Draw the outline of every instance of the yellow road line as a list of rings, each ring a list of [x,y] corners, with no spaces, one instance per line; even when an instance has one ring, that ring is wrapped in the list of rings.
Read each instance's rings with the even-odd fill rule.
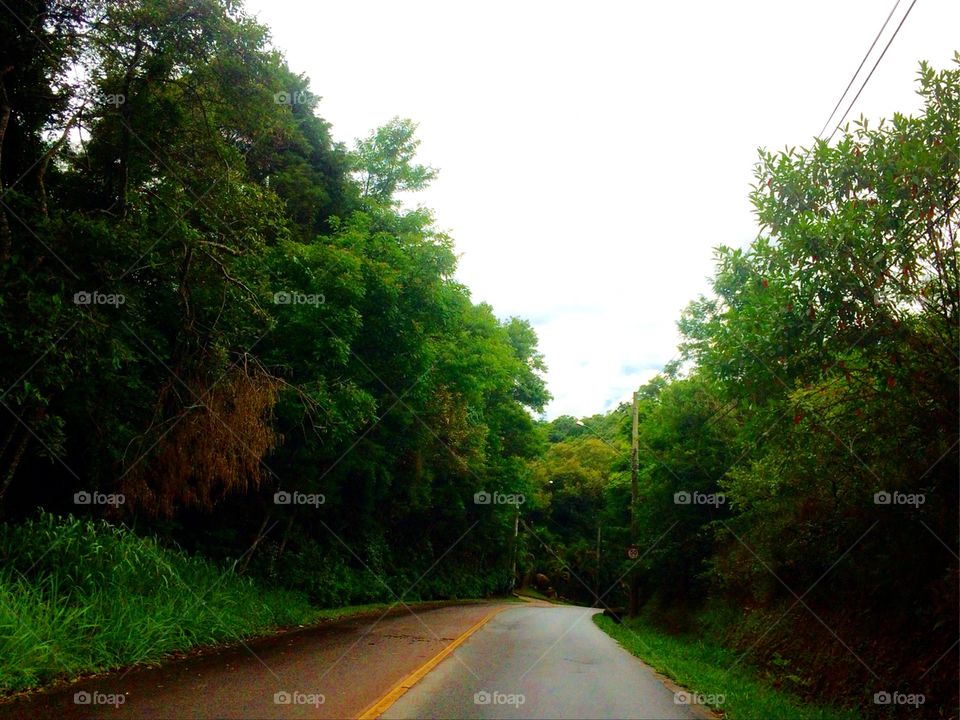
[[[367,709],[359,716],[358,720],[374,720],[381,715],[403,695],[439,664],[443,660],[498,613],[508,608],[502,607],[493,610],[457,638],[418,669],[408,675],[382,697]]]

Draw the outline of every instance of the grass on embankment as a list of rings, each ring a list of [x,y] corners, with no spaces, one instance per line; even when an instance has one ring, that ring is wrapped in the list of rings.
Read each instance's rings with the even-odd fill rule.
[[[228,644],[284,628],[320,623],[356,615],[379,614],[393,606],[384,603],[327,609],[314,608],[303,593],[280,589],[267,589],[248,579],[224,570],[205,559],[161,546],[152,540],[109,524],[43,514],[19,525],[0,525],[0,696],[85,674],[163,659],[171,654],[201,647]],[[424,608],[438,603],[406,603]]]
[[[790,694],[764,683],[746,666],[737,663],[738,653],[689,636],[675,636],[656,629],[639,619],[624,620],[625,625],[618,625],[609,618],[595,614],[594,622],[630,652],[658,671],[692,692],[704,696],[723,696],[723,702],[713,708],[722,712],[725,720],[855,720],[861,716],[852,710],[813,706]]]
[[[248,637],[276,627],[303,624],[317,619],[317,613],[301,594],[280,590],[265,590],[249,580],[224,571],[205,560],[162,547],[150,538],[143,538],[110,524],[44,515],[15,526],[0,525],[0,695],[35,686],[57,679],[157,659],[171,652]]]

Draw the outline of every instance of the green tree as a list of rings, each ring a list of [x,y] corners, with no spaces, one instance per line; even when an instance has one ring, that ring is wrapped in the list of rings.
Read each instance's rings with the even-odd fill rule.
[[[354,168],[358,175],[363,195],[378,201],[395,201],[396,193],[423,190],[438,174],[434,168],[413,162],[420,142],[415,136],[417,124],[408,119],[395,118],[370,134],[367,138],[357,141],[353,157]]]

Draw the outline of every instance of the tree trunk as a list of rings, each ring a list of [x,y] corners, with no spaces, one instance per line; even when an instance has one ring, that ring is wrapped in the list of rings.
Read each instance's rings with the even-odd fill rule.
[[[244,575],[249,565],[249,562],[261,541],[265,538],[267,526],[270,519],[269,513],[267,512],[253,543],[244,556],[242,564],[237,573],[239,575]]]
[[[130,124],[130,105],[127,101],[131,95],[131,89],[135,71],[144,48],[143,42],[138,35],[134,52],[125,72],[123,89],[124,97],[124,102],[120,111],[122,124],[119,162],[120,166],[117,192],[119,214],[125,215],[127,207],[127,197],[129,182],[129,159],[132,131]]]
[[[5,135],[12,112],[5,86],[5,76],[12,70],[12,66],[8,66],[0,70],[0,197],[4,194],[2,155]],[[8,219],[5,211],[0,207],[0,263],[6,263],[10,258],[12,250],[12,237]]]
[[[26,449],[30,438],[29,433],[24,427],[19,441],[7,467],[2,486],[0,486],[0,506],[2,506],[5,494],[12,482],[14,476]]]
[[[41,212],[44,217],[48,217],[48,209],[44,181],[44,175],[51,159],[67,140],[70,130],[82,113],[83,107],[81,107],[69,120],[64,128],[63,132],[58,140],[44,155],[38,166],[37,175],[37,179]]]
[[[295,515],[291,514],[285,527],[277,554],[277,559],[281,558],[287,544],[288,536],[289,532],[292,527],[294,520],[294,516]]]

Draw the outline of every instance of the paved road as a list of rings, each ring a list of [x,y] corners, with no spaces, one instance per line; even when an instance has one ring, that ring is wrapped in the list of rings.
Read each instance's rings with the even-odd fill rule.
[[[77,720],[89,718],[147,719],[202,718],[347,718],[356,716],[499,605],[511,603],[465,605],[418,611],[415,616],[398,607],[399,613],[376,622],[377,615],[249,642],[251,652],[242,647],[168,663],[159,668],[145,668],[77,682],[64,688],[30,697],[27,701],[0,704],[0,717],[4,720]],[[90,699],[105,701],[122,694],[123,704],[77,705],[73,699],[77,692],[90,693]],[[287,692],[290,704],[275,704],[275,693]]]
[[[487,603],[438,608],[384,617],[365,617],[250,642],[247,648],[240,647],[174,661],[157,668],[142,668],[78,681],[67,686],[0,704],[0,718],[75,720],[83,718],[345,718],[357,716],[494,610],[501,610],[385,712],[384,718],[435,718],[476,717],[509,718],[696,718],[689,706],[674,705],[673,694],[651,672],[593,624],[590,609],[540,604]],[[76,693],[87,693],[92,704],[75,703]]]
[[[497,615],[382,715],[386,719],[416,718],[702,718],[691,706],[674,704],[674,694],[646,667],[593,624],[590,616],[599,611],[575,607],[528,607],[505,610]]]

